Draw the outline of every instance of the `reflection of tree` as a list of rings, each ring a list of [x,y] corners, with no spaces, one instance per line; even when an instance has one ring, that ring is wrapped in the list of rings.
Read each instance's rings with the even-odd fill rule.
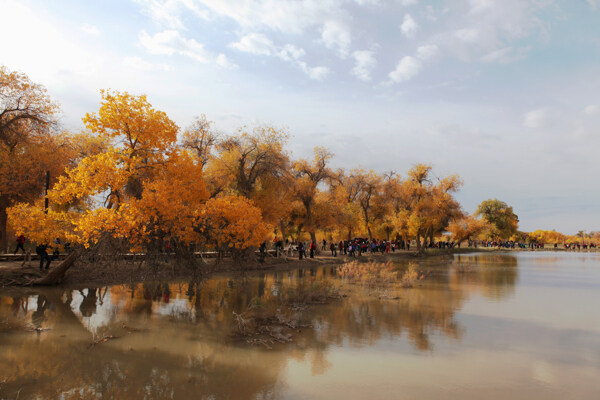
[[[142,333],[126,337],[126,332],[113,332],[123,335],[122,339],[98,346],[90,347],[92,336],[67,304],[60,300],[66,297],[55,293],[51,296],[40,296],[40,306],[35,312],[52,314],[53,318],[47,318],[47,323],[52,323],[52,330],[42,334],[46,340],[38,340],[30,334],[23,335],[20,347],[12,346],[0,352],[0,362],[3,366],[4,383],[0,397],[14,398],[19,391],[21,398],[62,398],[69,399],[92,398],[147,399],[182,398],[233,398],[237,399],[266,398],[274,393],[274,386],[287,358],[283,353],[267,353],[268,363],[260,352],[250,355],[235,348],[215,343],[211,345],[198,345],[186,338],[190,332],[172,324],[164,326],[149,324],[147,337]],[[0,310],[0,316],[11,309],[3,306]],[[141,346],[141,351],[129,349],[134,345]],[[68,338],[58,334],[68,330]],[[35,384],[30,383],[35,377]]]
[[[98,289],[94,288],[87,288],[87,294],[84,294],[82,290],[79,290],[80,294],[84,297],[80,304],[79,309],[81,313],[84,317],[89,317],[96,313],[97,301],[98,300],[97,293]]]
[[[48,318],[44,315],[49,305],[45,295],[41,294],[37,296],[37,307],[36,311],[32,315],[32,321],[33,325],[37,328],[41,328],[44,321]]]
[[[439,333],[459,339],[461,331],[454,319],[454,313],[464,300],[464,292],[449,289],[446,273],[424,287],[402,291],[400,300],[382,301],[361,293],[324,305],[314,305],[305,314],[315,328],[296,333],[293,342],[267,352],[238,341],[231,335],[234,330],[233,311],[241,312],[251,304],[266,311],[280,309],[286,302],[306,295],[306,291],[340,283],[331,267],[304,270],[263,274],[253,278],[238,279],[222,278],[171,284],[160,283],[114,286],[108,290],[89,288],[80,303],[74,302],[73,290],[44,292],[47,300],[38,295],[39,309],[53,329],[39,336],[49,340],[35,340],[30,336],[19,337],[22,344],[6,352],[0,343],[0,364],[6,367],[7,381],[0,396],[13,397],[19,388],[24,387],[21,397],[26,397],[103,398],[234,398],[238,399],[275,397],[280,374],[290,357],[309,360],[313,374],[323,374],[330,365],[326,355],[329,345],[347,340],[355,346],[371,344],[389,335],[404,335],[420,350],[432,349],[431,334]],[[103,313],[99,320],[108,320],[93,336],[83,319]],[[105,334],[121,338],[90,347],[91,340]],[[8,304],[0,309],[0,317],[12,311]],[[81,319],[73,312],[72,307],[81,310]],[[33,377],[38,377],[35,385],[27,384]],[[143,329],[132,332],[131,327]]]
[[[471,283],[481,286],[482,294],[490,298],[498,300],[506,297],[513,293],[518,279],[518,261],[515,256],[506,254],[477,254],[475,255],[456,255],[453,263],[454,267],[453,282],[461,285],[461,288],[464,283]]]

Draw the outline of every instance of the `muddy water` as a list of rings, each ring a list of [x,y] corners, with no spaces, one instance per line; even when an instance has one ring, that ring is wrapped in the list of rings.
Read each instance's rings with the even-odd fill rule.
[[[515,253],[462,255],[443,260],[425,260],[414,266],[430,275],[409,290],[398,287],[372,288],[341,282],[334,267],[252,275],[244,278],[219,277],[199,282],[159,283],[92,288],[43,290],[33,289],[0,291],[0,398],[238,399],[599,399],[600,391],[600,254]],[[270,330],[262,342],[248,343],[252,336],[239,336],[240,326],[234,312],[243,316],[256,307],[296,317],[276,332]],[[324,287],[347,296],[322,302],[315,298],[309,307],[289,302],[310,287],[320,291]]]

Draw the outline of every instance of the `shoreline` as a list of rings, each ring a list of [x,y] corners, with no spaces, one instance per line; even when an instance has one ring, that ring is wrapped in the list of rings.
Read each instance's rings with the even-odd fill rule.
[[[68,271],[63,281],[50,287],[74,287],[128,284],[167,280],[177,280],[202,279],[223,274],[243,275],[247,273],[255,273],[275,271],[286,271],[302,268],[313,268],[321,266],[336,265],[353,261],[366,262],[370,261],[381,262],[419,259],[420,258],[445,257],[457,254],[490,253],[534,252],[589,253],[598,253],[599,249],[574,251],[569,249],[525,249],[470,247],[469,248],[441,249],[427,249],[425,253],[419,256],[416,251],[401,250],[384,255],[380,253],[363,255],[356,257],[343,256],[317,255],[312,259],[308,258],[301,260],[289,257],[276,258],[271,256],[266,258],[263,262],[255,261],[237,264],[230,259],[225,259],[218,261],[211,259],[206,264],[195,269],[187,267],[179,267],[173,263],[164,263],[156,267],[140,266],[135,263],[121,263],[113,268],[99,268],[95,265],[78,263]],[[33,279],[42,277],[46,274],[39,271],[37,260],[25,262],[21,261],[0,261],[0,288],[23,287],[33,287],[6,283],[10,276]]]

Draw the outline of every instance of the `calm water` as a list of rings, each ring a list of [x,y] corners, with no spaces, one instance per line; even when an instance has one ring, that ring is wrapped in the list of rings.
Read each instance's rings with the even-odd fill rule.
[[[201,282],[162,283],[62,290],[33,289],[0,291],[0,398],[240,399],[600,399],[600,254],[509,253],[462,255],[447,260],[424,260],[415,267],[432,274],[413,289],[390,288],[384,291],[341,282],[333,267],[254,275],[244,278],[219,277]],[[247,311],[249,304],[259,304],[264,308],[276,309],[301,288],[322,285],[338,287],[347,297],[298,311],[311,326],[293,330],[292,342],[269,346],[251,345],[235,336],[237,324],[233,314]],[[98,342],[111,335],[114,339]]]

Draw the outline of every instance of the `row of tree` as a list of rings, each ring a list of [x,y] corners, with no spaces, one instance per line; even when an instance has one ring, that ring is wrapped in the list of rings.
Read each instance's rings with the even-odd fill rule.
[[[125,92],[101,91],[100,109],[83,117],[84,130],[77,134],[61,131],[58,121],[59,107],[47,94],[43,87],[30,81],[26,75],[0,67],[0,229],[3,234],[1,248],[6,248],[7,221],[16,231],[39,243],[59,239],[88,246],[106,237],[123,240],[131,247],[148,251],[164,249],[165,242],[240,252],[273,237],[348,239],[357,236],[375,238],[415,240],[419,250],[445,233],[460,241],[482,236],[507,239],[517,233],[518,218],[506,204],[497,200],[482,202],[475,217],[466,215],[453,195],[463,184],[458,176],[433,177],[431,165],[417,164],[403,177],[393,172],[382,174],[357,168],[352,170],[336,169],[331,166],[332,153],[323,148],[315,147],[313,159],[292,159],[286,147],[289,136],[285,130],[266,125],[242,127],[231,135],[216,132],[205,116],[198,117],[193,124],[183,131],[163,112],[153,108],[145,96],[135,96]],[[45,194],[43,182],[47,170],[51,177],[50,190]],[[43,206],[46,198],[51,206]]]

